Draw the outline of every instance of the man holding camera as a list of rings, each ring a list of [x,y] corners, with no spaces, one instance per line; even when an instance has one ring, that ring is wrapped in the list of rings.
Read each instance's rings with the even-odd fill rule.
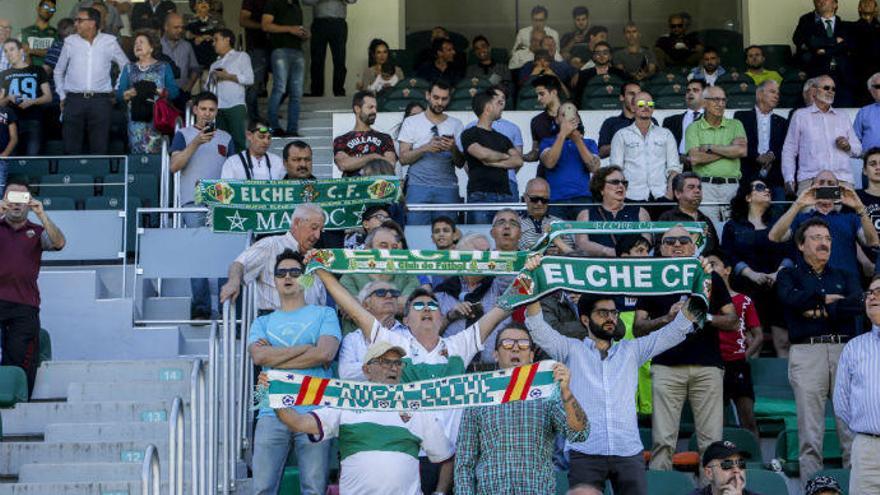
[[[877,232],[865,206],[859,197],[849,185],[842,184],[832,172],[826,170],[818,173],[812,181],[810,186],[801,192],[798,198],[773,226],[768,236],[772,242],[787,242],[800,225],[812,218],[820,217],[828,224],[834,251],[828,264],[834,268],[848,271],[855,275],[859,273],[856,251],[856,242],[867,248],[880,245]],[[873,270],[873,266],[866,267],[869,274]],[[850,210],[842,210],[840,205],[849,207]]]
[[[47,215],[41,202],[31,197],[27,183],[13,177],[7,185],[4,197],[0,202],[0,249],[4,253],[0,258],[0,333],[2,337],[2,366],[19,366],[25,371],[28,383],[28,398],[33,391],[37,367],[40,325],[39,314],[40,298],[37,280],[40,269],[42,252],[46,250],[61,250],[66,242],[63,234]],[[27,217],[31,211],[38,217],[40,224],[30,222]]]

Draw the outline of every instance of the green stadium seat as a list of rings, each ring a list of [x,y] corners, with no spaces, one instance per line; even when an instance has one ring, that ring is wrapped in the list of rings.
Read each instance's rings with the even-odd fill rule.
[[[670,110],[675,109],[682,110],[686,109],[686,102],[682,96],[662,96],[660,97],[655,97],[655,103],[657,109],[665,109]]]
[[[395,65],[400,67],[405,74],[408,74],[412,72],[414,68],[413,57],[407,50],[401,49],[394,49],[389,51],[389,60]]]
[[[112,173],[111,166],[111,160],[106,158],[65,158],[57,161],[57,174],[80,174],[84,173],[100,177]]]
[[[86,210],[123,210],[122,197],[110,196],[99,196],[86,199],[84,206]],[[142,202],[140,198],[135,196],[129,196],[128,201],[128,208],[133,211],[135,209],[142,206]]]
[[[424,97],[411,97],[409,98],[396,98],[384,100],[379,106],[381,112],[402,112],[410,102],[421,102],[424,104]]]
[[[420,90],[427,91],[430,87],[431,82],[414,76],[405,79],[399,82],[397,86],[403,86],[411,88]]]
[[[654,98],[675,96],[675,97],[683,100],[686,92],[686,84],[677,82],[672,83],[666,83],[654,86],[651,86],[649,90],[654,97]]]
[[[839,484],[843,492],[843,495],[849,495],[849,489],[851,470],[849,469],[839,468],[841,469],[823,469],[816,473],[816,476],[827,476],[836,480]]]
[[[793,392],[788,377],[788,360],[784,358],[759,358],[749,360],[754,387],[756,395],[780,398],[794,398]]]
[[[648,495],[681,495],[686,494],[694,489],[694,484],[692,478],[688,475],[684,473],[676,471],[665,471],[649,470],[646,472],[648,491]]]
[[[555,470],[556,485],[556,489],[555,493],[558,495],[565,495],[569,488],[569,484],[567,475],[567,471],[563,471]]]
[[[620,108],[619,96],[610,96],[592,97],[588,95],[585,95],[581,103],[581,109],[588,110],[616,110]]]
[[[60,196],[64,196],[78,200],[84,200],[95,195],[95,178],[92,174],[53,174],[42,177],[40,185],[40,195],[53,197]]]
[[[608,74],[604,74],[606,75],[592,77],[586,84],[587,87],[594,86],[611,86],[615,87],[615,90],[618,91],[620,86],[625,82],[624,79],[614,75]]]
[[[471,101],[475,95],[481,91],[481,88],[471,87],[463,87],[455,90],[452,94],[452,100],[462,100]]]
[[[25,159],[17,159],[7,160],[7,173],[8,177],[16,176],[21,177],[27,177],[34,181],[39,182],[40,178],[50,174],[50,160],[46,159],[31,158]]]
[[[64,152],[63,141],[59,140],[49,140],[44,143],[43,148],[43,154],[50,156],[60,156],[65,154]]]
[[[734,442],[740,449],[749,453],[749,468],[753,467],[758,468],[763,467],[763,460],[758,439],[749,431],[741,428],[725,427],[722,434],[722,440]],[[698,451],[698,444],[696,435],[692,435],[687,446],[689,451]]]
[[[781,67],[790,65],[793,59],[790,44],[781,44],[779,45],[761,45],[765,59],[765,67],[769,69],[777,70]]]
[[[715,84],[722,86],[729,84],[745,82],[748,83],[753,83],[753,79],[747,75],[743,72],[733,70],[721,76],[717,79]]]
[[[467,79],[469,78],[462,79],[459,83],[455,85],[454,90],[456,94],[461,91],[466,91],[472,88],[478,90],[482,90],[490,87],[493,84],[486,78],[476,77]]]
[[[27,395],[28,391],[26,374],[22,368],[15,366],[0,366],[0,408],[9,408],[20,402],[27,402]]]
[[[733,95],[728,98],[726,109],[752,109],[755,105],[756,99],[754,95]]]
[[[798,448],[798,433],[796,428],[780,432],[777,438],[775,448],[775,457],[783,462],[783,471],[788,475],[794,477],[799,476]],[[823,441],[823,464],[828,468],[842,467],[842,453],[834,419],[826,417],[826,426]]]
[[[449,111],[468,111],[472,110],[471,99],[456,99],[452,100],[448,108]]]
[[[675,84],[686,85],[687,81],[686,77],[682,73],[671,71],[664,72],[660,72],[651,77],[647,82],[650,87],[669,84]]]
[[[39,198],[46,210],[76,210],[76,202],[73,198],[62,196],[43,196]]]
[[[301,495],[300,482],[300,477],[298,467],[285,467],[283,473],[278,493],[289,495]]]
[[[129,173],[127,178],[122,174],[112,174],[105,176],[104,183],[120,183],[127,182],[129,186],[128,195],[140,198],[145,207],[150,207],[158,204],[159,187],[157,175],[141,174],[133,174]],[[103,185],[102,196],[113,197],[119,198],[124,197],[123,185]]]
[[[619,86],[608,84],[603,85],[586,85],[584,92],[584,97],[590,97],[597,98],[610,97],[619,98]]]
[[[40,330],[40,343],[38,359],[38,367],[40,363],[47,362],[52,360],[52,349],[51,338],[49,333],[46,329],[42,328]]]
[[[413,87],[402,81],[392,88],[388,89],[384,95],[383,95],[386,100],[402,99],[424,99],[424,92],[422,89]]]
[[[784,495],[788,493],[788,488],[785,479],[781,474],[774,472],[765,470],[747,469],[745,474],[746,480],[746,489],[757,493],[766,494],[780,494]]]
[[[734,95],[749,95],[754,96],[756,88],[752,79],[746,76],[746,77],[738,82],[719,83],[718,85],[723,88],[728,98]]]
[[[536,97],[532,97],[524,98],[520,97],[517,101],[516,110],[542,110],[543,106],[539,102]]]
[[[135,173],[158,174],[161,172],[162,156],[159,154],[134,154],[128,156],[128,173]],[[124,173],[125,162],[121,160],[116,164],[112,173]]]
[[[126,143],[122,140],[117,139],[113,139],[108,142],[108,146],[107,155],[126,155]]]

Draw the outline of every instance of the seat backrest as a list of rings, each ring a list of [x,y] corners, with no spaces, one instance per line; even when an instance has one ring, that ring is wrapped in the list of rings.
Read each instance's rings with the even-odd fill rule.
[[[41,196],[40,200],[46,210],[76,210],[76,202],[72,197],[58,196]]]
[[[648,495],[680,495],[689,493],[695,487],[692,478],[682,472],[676,471],[664,471],[648,470],[646,474],[648,489]]]
[[[57,174],[88,174],[101,177],[106,175],[112,173],[111,166],[111,160],[103,158],[64,158],[57,161]]]
[[[780,474],[772,471],[751,469],[746,469],[746,489],[759,493],[766,494],[777,494],[784,495],[788,493],[788,489],[784,477]]]
[[[0,366],[0,408],[9,408],[20,402],[26,402],[28,399],[28,390],[27,379],[24,370],[17,366]]]
[[[815,476],[827,476],[837,480],[843,491],[843,495],[849,495],[849,489],[851,470],[843,468],[837,469],[824,469],[817,472]]]
[[[760,447],[758,441],[751,432],[742,428],[730,427],[723,427],[722,441],[730,441],[737,445],[738,448],[749,453],[750,457],[749,461],[758,462],[763,462]],[[696,435],[692,435],[688,444],[688,450],[692,451],[696,451],[698,446]]]
[[[162,155],[158,154],[137,154],[135,155],[129,155],[128,160],[129,173],[149,173],[156,174],[161,172]],[[124,163],[119,163],[117,170],[114,170],[113,173],[124,173]]]
[[[752,380],[755,385],[770,386],[776,386],[784,388],[791,388],[788,378],[788,359],[782,358],[758,358],[748,360],[751,370]]]
[[[76,199],[84,199],[95,195],[95,177],[88,174],[52,174],[43,177],[40,184],[40,192],[42,196],[64,196]]]
[[[7,160],[7,176],[13,176],[26,177],[38,183],[40,177],[50,174],[50,161],[47,159],[27,158],[25,159],[17,159]]]

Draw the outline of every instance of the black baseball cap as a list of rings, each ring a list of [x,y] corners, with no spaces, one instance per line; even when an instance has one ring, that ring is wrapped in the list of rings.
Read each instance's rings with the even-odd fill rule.
[[[843,493],[838,481],[831,477],[827,476],[817,476],[807,482],[805,489],[805,495],[815,495],[824,491],[832,490],[839,494]]]
[[[715,459],[725,459],[735,455],[739,455],[744,458],[750,458],[751,456],[748,452],[741,449],[734,443],[730,441],[716,441],[709,445],[709,447],[705,450],[702,461],[703,468]]]

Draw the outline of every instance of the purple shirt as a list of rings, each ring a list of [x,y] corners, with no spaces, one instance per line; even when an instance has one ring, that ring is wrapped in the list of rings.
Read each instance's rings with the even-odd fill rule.
[[[782,151],[782,171],[785,182],[798,182],[816,177],[821,171],[828,170],[834,173],[837,179],[854,183],[853,172],[849,159],[858,157],[862,150],[861,142],[854,132],[850,121],[847,116],[832,107],[828,112],[822,112],[814,105],[795,111],[792,118]],[[851,147],[850,154],[838,149],[835,143],[836,139],[841,136],[847,139]],[[796,161],[798,170],[795,178]]]
[[[0,258],[0,300],[8,302],[26,305],[39,308],[40,298],[37,282],[43,250],[52,250],[52,244],[42,226],[28,221],[20,229],[14,229],[4,218],[0,218],[0,247],[4,255]]]

